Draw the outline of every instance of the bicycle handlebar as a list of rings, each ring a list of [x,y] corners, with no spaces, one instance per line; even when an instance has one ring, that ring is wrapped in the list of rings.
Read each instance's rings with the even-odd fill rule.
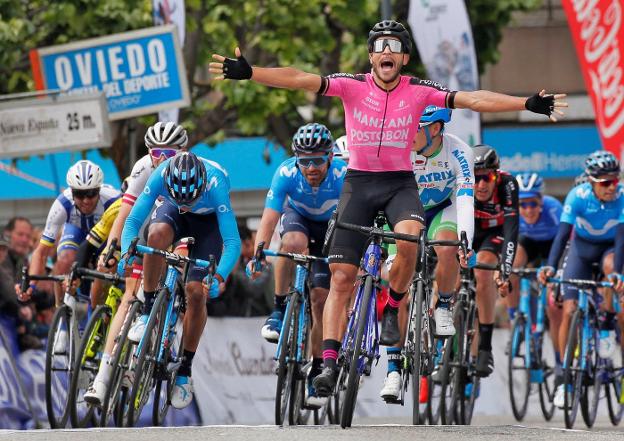
[[[589,288],[593,287],[600,288],[613,288],[614,286],[612,282],[599,281],[579,279],[572,279],[552,278],[548,278],[546,283],[564,284],[576,286],[580,288],[586,287]]]
[[[303,254],[291,253],[278,252],[271,250],[261,250],[265,256],[276,257],[283,257],[291,259],[298,263],[305,263],[317,261],[328,263],[328,259],[327,258],[308,255]]]
[[[157,249],[147,246],[137,244],[134,251],[134,254],[145,254],[158,255],[165,258],[165,261],[170,265],[177,266],[183,263],[192,263],[198,267],[207,268],[214,267],[215,256],[211,255],[209,256],[209,260],[205,260],[197,258],[192,258],[173,253],[163,250]]]
[[[336,227],[348,230],[365,234],[369,236],[377,236],[383,239],[395,239],[407,241],[417,243],[420,241],[418,236],[402,233],[397,233],[383,230],[383,228],[375,227],[371,227],[363,226],[344,222],[336,221]]]

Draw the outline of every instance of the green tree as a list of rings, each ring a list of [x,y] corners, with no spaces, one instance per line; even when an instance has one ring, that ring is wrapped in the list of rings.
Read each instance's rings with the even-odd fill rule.
[[[216,142],[228,136],[264,135],[287,147],[295,128],[312,118],[326,124],[338,135],[344,133],[343,111],[339,101],[300,92],[271,89],[249,82],[211,82],[206,67],[214,52],[232,56],[235,46],[239,45],[250,63],[265,66],[296,66],[307,71],[323,74],[338,72],[367,72],[369,65],[365,41],[369,30],[379,18],[379,2],[374,0],[200,0],[186,0],[187,30],[184,54],[193,105],[181,112],[182,123],[191,131],[191,142],[203,141]],[[57,0],[50,2],[39,0],[0,0],[0,79],[0,93],[33,90],[28,54],[30,49],[151,26],[151,0]],[[470,0],[468,7],[473,25],[480,71],[487,64],[497,60],[502,27],[510,21],[512,12],[537,7],[541,0]],[[127,121],[121,121],[113,125],[114,143],[110,153],[121,172],[127,168]],[[424,71],[415,49],[405,73],[423,76]],[[394,13],[399,20],[406,22],[409,0],[395,0]],[[146,125],[155,121],[155,116],[141,118],[137,133],[141,140]]]

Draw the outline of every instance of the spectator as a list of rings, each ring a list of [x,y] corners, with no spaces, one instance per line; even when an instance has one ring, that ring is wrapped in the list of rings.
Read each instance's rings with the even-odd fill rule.
[[[18,283],[21,273],[22,268],[27,262],[28,256],[32,250],[33,231],[33,227],[31,223],[27,218],[21,217],[13,217],[9,221],[4,230],[4,235],[8,242],[9,249],[7,258],[0,263],[12,276],[13,283]]]

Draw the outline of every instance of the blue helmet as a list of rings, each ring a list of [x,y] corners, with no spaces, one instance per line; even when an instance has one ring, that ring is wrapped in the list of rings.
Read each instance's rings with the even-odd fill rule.
[[[292,145],[292,149],[295,154],[300,153],[314,153],[318,152],[323,153],[328,153],[333,149],[334,143],[331,133],[325,125],[317,123],[312,123],[301,126],[293,136]]]
[[[434,105],[428,105],[425,109],[420,119],[420,123],[426,123],[428,124],[441,121],[442,122],[447,123],[451,121],[452,112],[450,109],[438,107]]]
[[[169,160],[163,175],[167,191],[177,204],[189,206],[195,203],[202,194],[206,186],[206,169],[203,161],[194,154],[189,152],[181,152]]]
[[[588,182],[589,180],[589,178],[586,172],[584,171],[574,179],[574,186],[582,185],[583,184]]]
[[[585,161],[585,171],[588,176],[596,177],[607,174],[620,174],[620,166],[618,160],[614,154],[605,150],[599,150],[590,154]]]
[[[544,184],[543,179],[536,173],[527,172],[516,175],[516,179],[519,187],[519,199],[527,198],[536,197],[541,197],[544,190]]]

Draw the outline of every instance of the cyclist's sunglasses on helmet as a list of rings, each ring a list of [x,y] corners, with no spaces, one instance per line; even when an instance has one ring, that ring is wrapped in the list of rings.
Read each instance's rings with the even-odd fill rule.
[[[77,189],[72,189],[72,195],[73,199],[83,199],[88,198],[90,199],[95,197],[99,195],[100,191],[99,187],[98,188],[83,190]]]
[[[529,208],[534,208],[538,207],[539,203],[537,201],[533,200],[528,200],[530,201],[520,201],[519,203],[520,207],[524,209]]]
[[[495,171],[490,171],[486,174],[475,174],[475,184],[478,184],[480,181],[493,182],[497,179],[497,172]]]
[[[601,179],[590,176],[590,180],[595,183],[596,183],[600,186],[606,188],[612,186],[617,186],[619,182],[619,180],[617,177]]]
[[[149,149],[150,156],[151,155],[153,159],[158,159],[162,156],[163,156],[167,159],[168,159],[176,155],[179,151],[178,149],[168,148],[155,148],[157,147]]]
[[[375,40],[373,44],[373,53],[382,53],[385,49],[387,45],[392,53],[402,53],[402,45],[401,41],[394,39],[384,38],[380,38]]]
[[[301,167],[306,168],[310,168],[313,164],[317,168],[322,167],[328,161],[329,155],[325,155],[321,156],[307,156],[303,157],[299,156],[297,158],[297,164]]]

